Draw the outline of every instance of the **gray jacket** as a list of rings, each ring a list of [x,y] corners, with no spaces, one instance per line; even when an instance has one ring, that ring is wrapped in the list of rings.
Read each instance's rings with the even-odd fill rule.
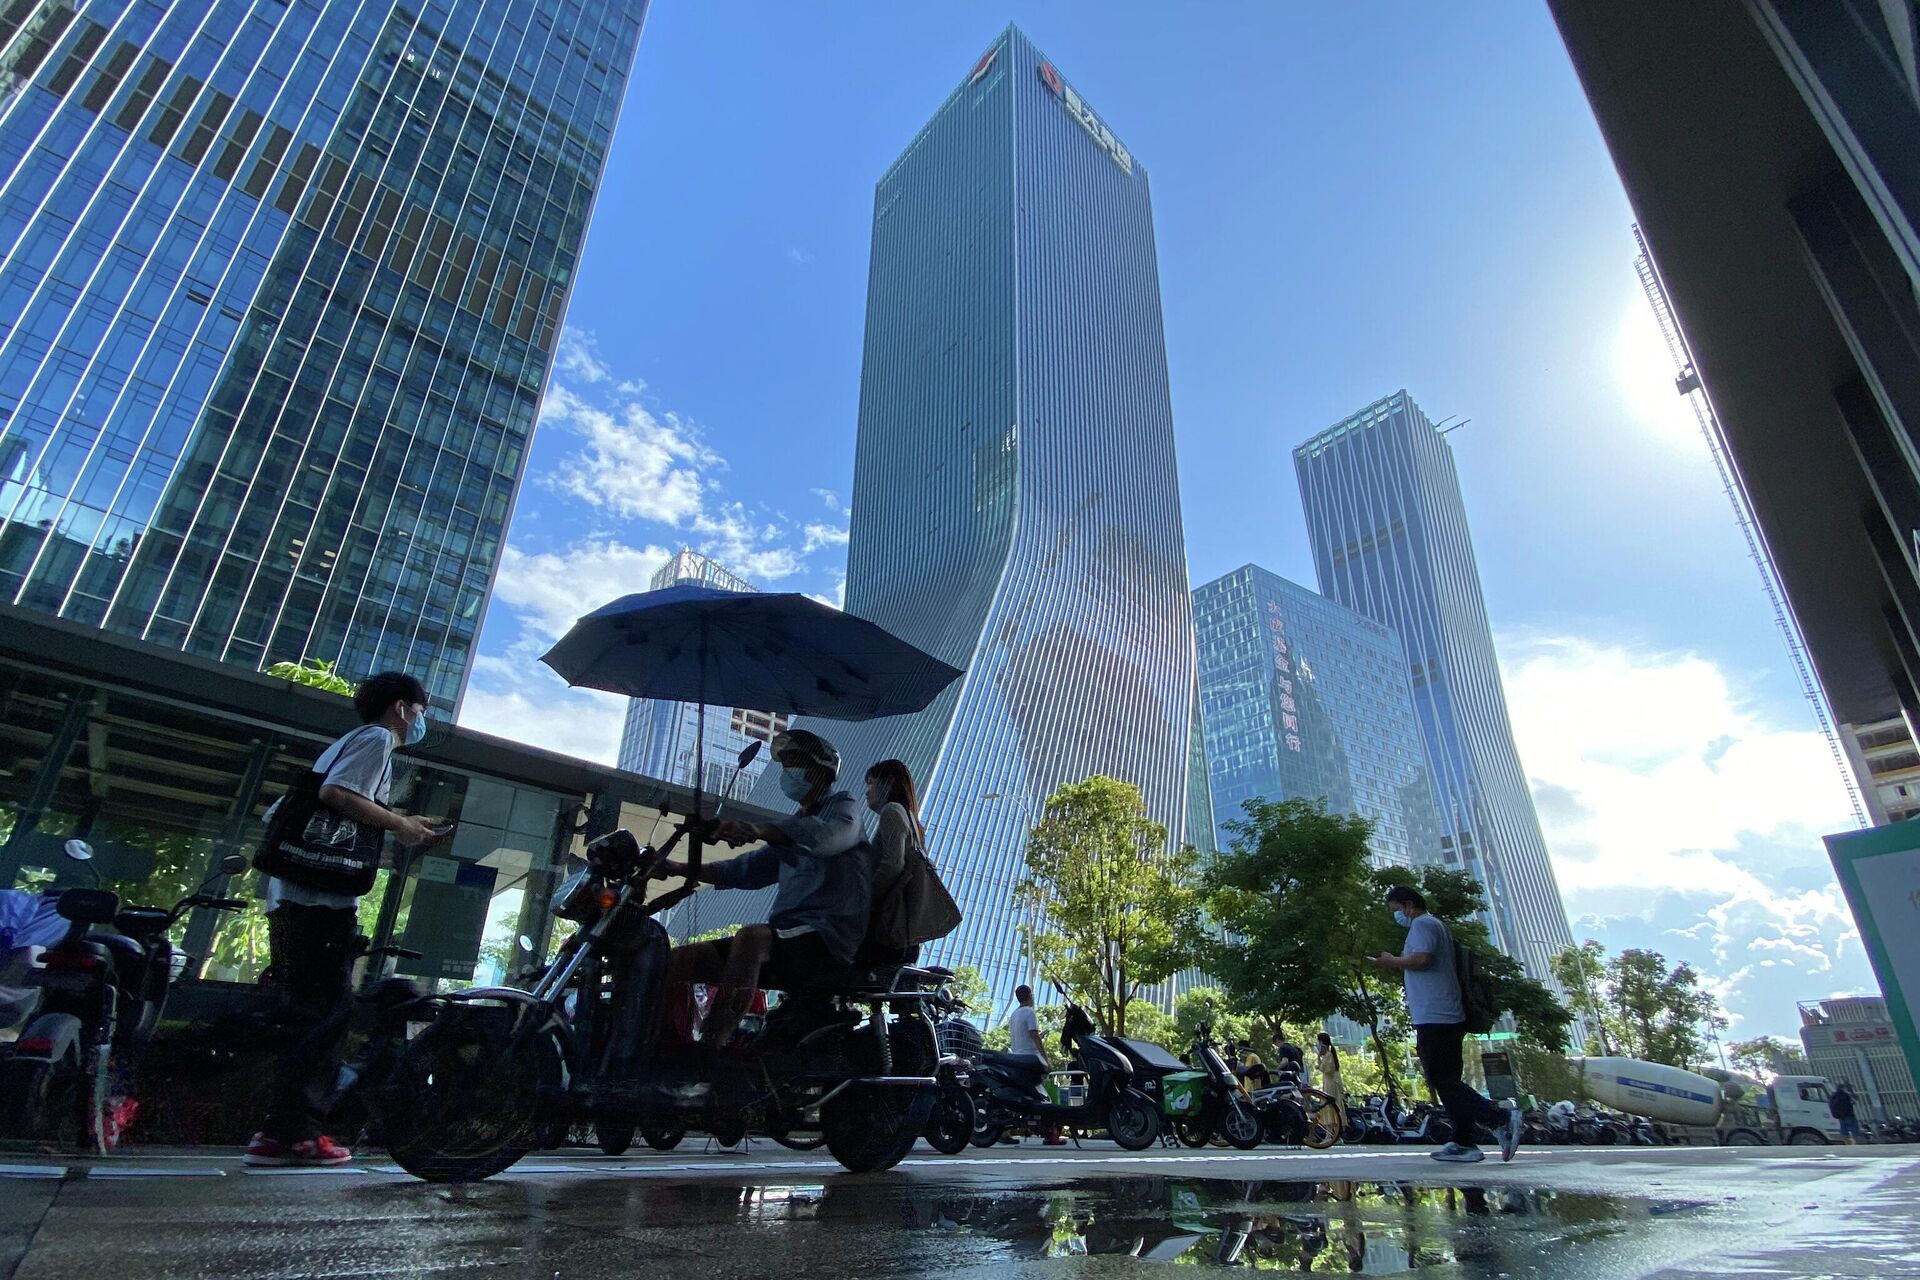
[[[857,800],[846,792],[832,792],[814,808],[776,822],[791,842],[784,845],[765,845],[709,867],[712,883],[721,888],[754,889],[778,885],[767,923],[785,936],[808,931],[817,932],[831,953],[849,963],[866,935],[870,911],[873,854],[865,839]]]

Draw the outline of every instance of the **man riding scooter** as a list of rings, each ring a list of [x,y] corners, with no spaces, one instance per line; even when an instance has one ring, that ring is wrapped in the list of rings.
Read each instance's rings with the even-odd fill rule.
[[[778,885],[767,923],[742,927],[729,938],[674,947],[665,975],[670,991],[685,983],[709,983],[718,987],[700,1030],[703,1045],[722,1046],[734,1031],[761,986],[786,991],[830,985],[848,971],[868,927],[872,866],[855,796],[832,788],[841,767],[838,750],[822,737],[804,730],[789,730],[772,738],[772,755],[781,769],[780,789],[800,807],[793,817],[765,823],[718,821],[707,830],[709,839],[736,845],[760,841],[764,844],[726,861],[702,864],[696,873],[685,863],[665,861],[652,874],[661,879],[689,876],[719,888],[752,889]]]

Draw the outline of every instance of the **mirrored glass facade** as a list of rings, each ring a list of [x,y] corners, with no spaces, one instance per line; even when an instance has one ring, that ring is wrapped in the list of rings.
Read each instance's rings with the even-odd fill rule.
[[[967,672],[923,713],[856,724],[814,725],[840,745],[852,782],[873,760],[902,758],[922,784],[931,851],[967,920],[932,952],[944,963],[978,964],[1002,995],[1027,975],[1010,890],[1024,872],[1025,836],[1054,788],[1099,773],[1137,784],[1151,816],[1180,841],[1186,825],[1194,679],[1192,629],[1148,177],[1087,100],[1019,31],[1011,28],[984,53],[877,184],[845,606]],[[755,797],[780,805],[764,778]]]
[[[1488,891],[1490,927],[1498,944],[1541,980],[1550,980],[1545,959],[1572,942],[1567,918],[1514,740],[1452,453],[1444,437],[1403,390],[1374,403],[1295,448],[1294,456],[1321,592],[1395,631],[1405,648],[1412,691],[1440,804],[1442,862],[1474,873]]]
[[[354,675],[394,666],[419,673],[443,709],[459,701],[644,13],[645,0],[225,0],[167,6],[147,0],[21,0],[0,10],[0,599],[249,667],[311,656]]]
[[[1374,823],[1372,850],[1377,864],[1411,864],[1441,859],[1438,814],[1401,643],[1388,628],[1257,566],[1249,565],[1194,590],[1194,603],[1206,755],[1221,848],[1233,842],[1224,824],[1240,817],[1249,798],[1323,800],[1331,813],[1358,814]]]

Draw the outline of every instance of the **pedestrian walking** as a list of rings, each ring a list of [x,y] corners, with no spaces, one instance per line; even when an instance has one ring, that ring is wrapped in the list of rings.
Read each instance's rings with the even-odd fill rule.
[[[1377,967],[1402,971],[1409,1016],[1415,1030],[1416,1052],[1429,1088],[1445,1107],[1453,1126],[1454,1139],[1432,1154],[1435,1159],[1450,1163],[1474,1163],[1485,1158],[1474,1139],[1482,1123],[1499,1135],[1502,1159],[1510,1161],[1516,1151],[1523,1120],[1517,1108],[1502,1107],[1463,1083],[1463,1052],[1467,1015],[1458,977],[1454,942],[1444,923],[1427,911],[1425,897],[1413,888],[1401,886],[1389,890],[1384,901],[1399,925],[1408,930],[1407,942],[1399,954],[1383,952],[1371,958]]]
[[[1346,1116],[1347,1104],[1338,1051],[1327,1032],[1318,1032],[1316,1064],[1321,1092],[1329,1096],[1338,1104],[1343,1122]]]
[[[421,682],[406,673],[388,671],[359,684],[352,699],[363,725],[331,744],[318,758],[309,775],[267,813],[267,834],[254,864],[268,875],[265,888],[272,976],[288,1021],[306,1030],[276,1065],[267,1115],[245,1152],[247,1165],[327,1166],[347,1163],[353,1153],[321,1130],[327,1102],[336,1087],[351,1007],[351,976],[360,897],[373,884],[385,832],[416,848],[429,847],[445,835],[434,822],[389,808],[393,753],[398,745],[416,745],[425,737],[428,694]]]
[[[1856,1101],[1845,1081],[1841,1081],[1836,1086],[1829,1098],[1829,1113],[1837,1120],[1842,1141],[1850,1145],[1856,1143],[1860,1137],[1861,1131],[1856,1112]]]

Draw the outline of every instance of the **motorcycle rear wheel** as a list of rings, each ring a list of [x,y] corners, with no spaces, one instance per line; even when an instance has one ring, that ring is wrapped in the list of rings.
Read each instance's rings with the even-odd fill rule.
[[[407,1045],[382,1089],[383,1129],[396,1164],[429,1183],[479,1181],[511,1167],[539,1143],[548,1128],[540,1114],[543,1097],[558,1084],[559,1066],[552,1042],[541,1036],[514,1042],[508,1017],[486,1017],[495,1010],[450,1010]]]
[[[1213,1137],[1213,1127],[1200,1119],[1182,1119],[1173,1121],[1173,1131],[1176,1137],[1183,1146],[1196,1149],[1205,1147]]]
[[[613,1158],[623,1155],[631,1148],[637,1127],[631,1122],[596,1121],[593,1126],[594,1140],[603,1153]]]
[[[77,1059],[70,1055],[55,1062],[36,1060],[9,1062],[0,1071],[0,1136],[32,1141],[51,1141],[62,1146],[77,1145],[86,1131],[82,1095],[86,1081],[82,1080]]]
[[[1007,1131],[1005,1125],[977,1122],[970,1139],[971,1145],[984,1149],[997,1146]]]
[[[647,1146],[656,1151],[670,1151],[676,1148],[685,1137],[685,1129],[667,1129],[642,1127],[641,1136]]]

